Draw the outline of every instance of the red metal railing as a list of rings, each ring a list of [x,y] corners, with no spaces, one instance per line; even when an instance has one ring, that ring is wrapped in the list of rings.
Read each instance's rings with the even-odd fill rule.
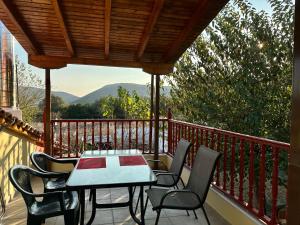
[[[52,154],[59,157],[78,157],[82,151],[89,149],[123,149],[136,148],[142,150],[143,153],[154,153],[154,151],[151,147],[154,140],[154,132],[150,132],[151,125],[150,120],[117,119],[103,120],[75,120],[64,119],[60,120],[51,120],[51,133],[53,150]],[[159,123],[160,127],[159,140],[159,152],[162,153],[167,149],[167,142],[165,136],[167,133],[167,119],[160,119]],[[152,129],[154,129],[154,120],[152,120]]]
[[[168,124],[168,155],[174,156],[176,145],[181,137],[193,142],[193,146],[187,158],[186,164],[189,168],[193,166],[193,160],[200,145],[204,145],[222,153],[222,157],[217,166],[213,185],[228,196],[251,212],[254,215],[268,224],[278,224],[278,212],[281,207],[286,207],[286,193],[287,165],[287,153],[290,148],[289,144],[262,138],[251,136],[210,127],[193,124],[175,120],[169,119]]]
[[[287,174],[287,153],[290,148],[289,144],[271,140],[214,128],[171,119],[171,114],[170,112],[167,119],[160,119],[159,152],[161,153],[165,152],[171,156],[175,154],[176,146],[181,137],[193,142],[193,146],[187,158],[186,165],[191,168],[197,151],[202,144],[222,153],[222,157],[217,166],[213,184],[212,185],[246,209],[259,219],[269,224],[278,224],[278,220],[279,210],[286,209],[286,200],[287,192],[286,188]],[[152,149],[154,137],[154,131],[150,133],[150,120],[128,120],[115,119],[111,120],[51,120],[53,154],[59,157],[77,157],[83,150],[90,149],[121,149],[136,148],[142,150],[145,154],[155,152]],[[154,129],[154,120],[152,120],[152,129]]]

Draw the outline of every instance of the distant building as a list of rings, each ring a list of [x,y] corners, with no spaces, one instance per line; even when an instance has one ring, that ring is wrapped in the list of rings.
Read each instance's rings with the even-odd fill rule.
[[[21,117],[21,112],[17,108],[17,87],[15,67],[14,44],[14,38],[12,34],[8,30],[0,20],[0,49],[1,53],[0,57],[0,107],[12,113],[17,117]]]

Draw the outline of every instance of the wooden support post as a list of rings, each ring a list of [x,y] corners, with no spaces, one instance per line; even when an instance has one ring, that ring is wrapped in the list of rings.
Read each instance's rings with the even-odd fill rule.
[[[154,150],[154,160],[157,160],[159,159],[159,120],[160,98],[160,75],[156,75],[156,87],[155,96],[156,94],[155,101],[155,133]],[[154,168],[157,169],[158,169],[158,162],[156,161],[154,164]]]
[[[51,129],[50,125],[51,117],[51,86],[50,73],[50,69],[45,69],[45,111],[44,130],[45,128],[44,133],[45,140],[44,138],[45,148],[45,153],[50,154],[52,154],[51,141]]]
[[[295,5],[295,19],[294,42],[294,64],[293,85],[292,100],[291,123],[291,149],[289,153],[288,176],[288,210],[287,225],[299,225],[300,223],[299,211],[300,193],[300,129],[300,0],[296,0]]]
[[[153,102],[154,98],[154,76],[152,73],[151,77],[151,81],[150,98],[150,120],[149,129],[150,127],[149,134],[149,150],[151,153],[152,149],[152,133],[153,123],[152,123],[154,107],[154,100]]]

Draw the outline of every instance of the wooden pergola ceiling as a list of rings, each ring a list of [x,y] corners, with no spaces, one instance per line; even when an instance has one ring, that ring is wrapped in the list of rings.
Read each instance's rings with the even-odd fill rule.
[[[7,27],[29,54],[29,63],[40,68],[59,68],[71,64],[81,64],[143,68],[148,73],[169,72],[176,61],[195,39],[226,4],[229,0],[97,0],[0,0],[0,18]]]

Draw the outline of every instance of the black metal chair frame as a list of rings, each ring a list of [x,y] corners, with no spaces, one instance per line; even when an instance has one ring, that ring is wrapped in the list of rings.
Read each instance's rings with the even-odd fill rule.
[[[61,215],[64,215],[65,224],[70,225],[77,225],[79,220],[79,202],[77,197],[77,203],[74,209],[67,209],[65,199],[65,195],[71,193],[63,191],[56,191],[44,193],[33,193],[33,189],[32,191],[30,176],[52,179],[50,178],[57,178],[61,175],[55,174],[43,173],[32,169],[26,166],[21,165],[17,165],[9,169],[9,177],[10,181],[13,185],[22,195],[25,202],[27,206],[28,217],[27,218],[27,225],[40,225],[45,222],[45,219]],[[36,198],[42,198],[43,198],[42,202],[53,201],[58,200],[60,207],[60,211],[52,213],[46,212],[34,214],[29,210],[29,206],[36,202],[37,202]],[[28,176],[26,181],[28,186],[27,190],[22,187],[15,176],[15,173],[19,171],[25,172]],[[24,176],[23,181],[24,182],[26,178]]]
[[[166,185],[157,183],[157,184],[153,186],[158,187],[162,187],[169,188],[174,187],[178,189],[179,189],[178,184],[178,183],[180,180],[184,188],[185,186],[185,185],[181,177],[181,174],[184,166],[185,160],[191,148],[192,144],[184,139],[182,137],[179,142],[177,146],[179,146],[179,143],[186,142],[187,145],[188,143],[188,146],[185,153],[184,158],[179,167],[178,174],[177,174],[173,172],[161,170],[153,170],[153,171],[157,177],[162,176],[171,176],[174,182],[172,184]],[[149,159],[146,161],[155,162],[162,162],[159,160]],[[138,206],[139,202],[139,198],[138,198],[136,207],[135,212],[136,213]],[[178,148],[175,152],[176,155],[176,152],[180,151]],[[195,211],[193,211],[196,218],[197,218]],[[189,213],[187,210],[187,215],[189,215]],[[148,200],[148,198],[146,201],[146,205]],[[172,163],[177,163],[173,161]],[[172,165],[171,166],[172,168]],[[151,186],[150,187],[151,189]],[[135,192],[135,189],[134,190]]]
[[[221,156],[221,153],[217,152],[216,157],[213,163],[212,169],[209,177],[208,182],[206,185],[205,190],[203,194],[203,199],[201,199],[199,195],[195,192],[189,189],[191,176],[190,177],[187,185],[188,186],[181,190],[170,190],[165,193],[161,198],[159,206],[155,208],[153,208],[157,213],[157,215],[155,225],[157,225],[160,217],[161,209],[166,208],[170,209],[187,210],[195,210],[201,208],[204,214],[206,220],[208,225],[211,225],[204,207],[204,203],[206,199],[209,188],[213,177],[217,162]],[[177,194],[175,193],[185,193],[195,195],[199,202],[200,203],[196,205],[191,207],[184,207],[180,206],[168,205],[164,204],[165,199],[170,196],[171,198],[173,194]],[[214,151],[204,146],[200,146],[200,147],[196,156],[196,160],[200,151],[204,151],[202,150],[204,149],[211,151]],[[149,197],[149,196],[148,194],[145,207],[145,212],[146,210]],[[195,163],[202,163],[199,161],[195,161]],[[191,173],[192,173],[194,167],[193,166]]]

